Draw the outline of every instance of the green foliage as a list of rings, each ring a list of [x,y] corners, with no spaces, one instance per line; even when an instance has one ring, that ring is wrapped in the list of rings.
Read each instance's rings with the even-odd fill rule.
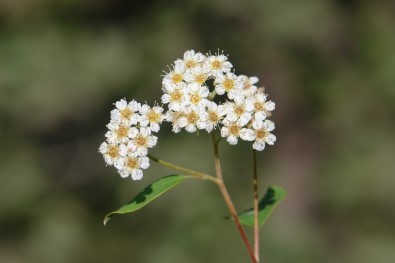
[[[109,220],[113,215],[117,214],[121,214],[130,213],[138,210],[145,206],[152,201],[163,194],[176,186],[188,177],[187,176],[175,174],[176,175],[171,175],[163,177],[162,178],[147,186],[144,190],[134,197],[131,201],[124,205],[120,208],[106,215],[103,222],[105,226]]]
[[[287,192],[282,188],[278,186],[270,186],[267,191],[265,195],[261,200],[258,207],[259,209],[259,226],[261,227],[267,220],[272,213],[274,209],[281,200],[285,198]],[[241,223],[247,226],[254,227],[254,212],[253,207],[243,212],[239,213],[239,219]]]

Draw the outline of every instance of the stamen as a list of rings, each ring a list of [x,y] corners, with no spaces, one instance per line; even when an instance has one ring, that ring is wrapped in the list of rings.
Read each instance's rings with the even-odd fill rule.
[[[241,116],[245,111],[244,107],[240,105],[236,106],[235,106],[234,110],[237,116]]]
[[[142,147],[146,145],[147,143],[147,141],[146,137],[142,136],[143,135],[138,135],[135,140],[138,146]]]
[[[192,112],[188,114],[187,118],[189,123],[193,124],[197,124],[196,123],[199,118],[199,117],[193,110]]]
[[[262,129],[257,131],[256,132],[256,137],[259,139],[264,139],[268,134],[268,132]]]
[[[195,93],[191,95],[190,100],[192,103],[196,105],[197,104],[201,101],[201,98],[199,94],[197,93]]]
[[[128,119],[132,116],[133,113],[130,109],[126,108],[120,111],[120,112],[123,118]]]
[[[230,135],[231,134],[235,136],[238,136],[239,134],[240,129],[239,126],[235,125],[237,124],[232,124],[229,128]]]
[[[116,146],[111,146],[108,150],[108,155],[113,158],[117,157],[119,152],[118,147]]]
[[[183,80],[183,76],[181,74],[177,73],[175,73],[174,75],[173,73],[172,80],[175,84],[176,84],[182,81]]]
[[[120,126],[118,130],[117,131],[117,135],[120,137],[126,137],[128,134],[128,128],[124,126]]]
[[[212,68],[216,70],[220,69],[221,67],[221,62],[217,60],[216,60],[212,62]]]
[[[134,169],[135,169],[139,168],[138,159],[136,158],[131,158],[129,157],[126,164],[129,168]]]
[[[234,86],[234,81],[231,79],[226,79],[223,84],[224,87],[226,91],[227,91],[231,90]]]

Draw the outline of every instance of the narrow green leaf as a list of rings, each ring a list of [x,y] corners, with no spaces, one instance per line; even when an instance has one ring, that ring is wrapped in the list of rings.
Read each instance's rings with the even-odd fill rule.
[[[261,227],[267,220],[272,213],[277,204],[286,196],[286,191],[282,188],[278,186],[270,186],[267,191],[265,195],[261,200],[258,207],[259,209],[258,217],[259,219],[259,226]],[[254,212],[252,208],[240,213],[239,214],[239,219],[242,224],[247,226],[254,227]]]
[[[120,208],[106,215],[103,222],[104,226],[114,214],[121,214],[130,213],[136,211],[140,209],[155,199],[169,190],[173,188],[188,177],[183,175],[179,175],[175,174],[176,175],[171,175],[163,177],[160,179],[147,186],[144,190],[134,197],[131,201],[124,205]]]

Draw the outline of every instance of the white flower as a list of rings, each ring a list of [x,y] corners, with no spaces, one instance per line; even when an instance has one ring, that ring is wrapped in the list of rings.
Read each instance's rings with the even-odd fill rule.
[[[258,151],[262,151],[265,147],[265,143],[270,144],[268,145],[273,145],[276,140],[276,136],[270,133],[275,127],[274,123],[272,121],[268,120],[262,121],[258,120],[253,122],[253,126],[254,130],[253,129],[254,134],[254,138],[255,142],[253,144],[253,148]]]
[[[247,124],[251,119],[252,118],[253,104],[251,100],[247,98],[247,99],[242,98],[244,99],[236,100],[233,102],[229,102],[225,103],[225,109],[226,115],[225,120],[238,123],[242,126]]]
[[[179,126],[178,121],[183,115],[184,117],[184,113],[182,112],[167,111],[165,114],[165,120],[172,123],[172,130],[174,133],[178,133],[180,132],[182,128]]]
[[[191,84],[196,83],[200,85],[203,85],[209,77],[209,73],[205,72],[203,68],[199,66],[200,67],[196,67],[192,70],[185,73],[184,78],[186,82],[191,83]]]
[[[133,125],[137,124],[139,120],[139,115],[135,113],[138,112],[141,106],[140,103],[139,103],[134,100],[128,103],[125,99],[120,99],[122,100],[115,102],[116,109],[112,110],[111,113],[111,119],[118,123],[123,122],[127,122]]]
[[[142,169],[146,169],[150,166],[149,159],[148,157],[128,156],[126,157],[121,159],[123,164],[121,169],[118,171],[122,178],[126,178],[130,175],[133,180],[138,180],[142,179],[143,175],[143,173]]]
[[[170,86],[176,86],[183,82],[184,77],[185,69],[183,66],[179,65],[175,65],[173,71],[170,72],[165,75],[163,80],[162,83],[166,88]]]
[[[193,108],[189,108],[184,111],[182,116],[178,118],[177,123],[178,127],[184,128],[185,126],[185,130],[191,133],[195,132],[198,129],[205,129],[207,124],[206,122],[207,120],[207,113],[203,108],[199,108],[195,109]]]
[[[236,122],[227,121],[223,121],[224,126],[221,129],[221,136],[223,137],[227,137],[227,141],[232,145],[236,145],[240,136],[240,132],[242,128],[242,126]]]
[[[151,136],[151,131],[149,128],[145,127],[140,127],[140,129],[138,133],[129,142],[127,146],[129,151],[129,155],[137,154],[139,156],[146,156],[148,153],[148,148],[153,148],[157,143],[157,137],[152,135]]]
[[[194,84],[189,85],[189,101],[188,105],[190,105],[194,108],[201,108],[206,106],[208,102],[207,98],[209,94],[209,90],[206,86],[202,86],[196,83]]]
[[[120,167],[116,161],[123,157],[127,155],[127,149],[126,145],[122,144],[118,145],[116,144],[109,144],[105,142],[103,142],[100,146],[98,151],[102,154],[107,165],[114,165],[118,168]]]
[[[237,76],[234,74],[230,72],[229,72],[225,74],[218,74],[216,78],[214,83],[215,85],[215,90],[218,95],[222,95],[226,93],[229,99],[235,99],[236,97],[240,97],[242,96],[242,92],[241,87],[242,89],[242,84],[241,82],[237,80]]]
[[[141,106],[140,111],[139,111],[141,115],[140,124],[143,127],[147,127],[148,125],[152,132],[157,132],[161,129],[160,128],[159,124],[161,124],[165,117],[163,114],[163,108],[159,106],[155,106],[151,108],[151,107],[146,104],[145,104]]]
[[[183,109],[184,107],[188,105],[189,101],[189,97],[188,93],[189,91],[188,87],[185,86],[185,83],[183,83],[178,86],[167,86],[165,90],[165,94],[163,94],[161,99],[163,104],[169,104],[168,106],[169,110],[175,111],[179,111]]]
[[[255,138],[255,134],[253,130],[248,128],[242,128],[240,131],[240,138],[246,141],[253,141]]]
[[[239,75],[237,79],[242,83],[242,92],[245,97],[249,97],[254,95],[255,94],[257,90],[257,86],[253,85],[256,84],[258,82],[258,78],[256,77],[250,77],[243,75]]]
[[[105,134],[105,138],[106,136],[108,141],[109,142],[113,144],[118,143],[127,143],[130,139],[136,135],[138,131],[135,127],[131,127],[129,123],[128,122],[118,123],[113,120],[107,125],[109,131]]]
[[[183,68],[187,71],[189,71],[196,68],[197,67],[203,62],[206,57],[206,56],[199,52],[195,53],[195,51],[194,50],[190,50],[185,52],[182,61],[181,59],[177,59],[175,62],[175,65],[181,68]]]
[[[218,124],[222,119],[225,114],[226,114],[225,110],[224,105],[218,105],[214,102],[212,102],[210,101],[207,105],[207,113],[208,113],[206,130],[210,133]]]
[[[217,76],[222,74],[225,73],[230,72],[232,65],[229,61],[227,61],[228,57],[222,54],[221,54],[219,55],[209,56],[205,61],[203,67],[206,73],[207,72],[213,76]]]
[[[250,97],[254,106],[254,118],[257,120],[262,120],[262,121],[267,117],[268,113],[269,112],[274,110],[275,108],[275,103],[271,101],[266,102],[266,95],[263,93],[256,93],[254,96]]]

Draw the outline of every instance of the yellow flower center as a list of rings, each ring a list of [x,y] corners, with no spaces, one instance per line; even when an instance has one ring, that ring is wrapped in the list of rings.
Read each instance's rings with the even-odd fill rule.
[[[224,87],[226,91],[227,91],[231,90],[234,86],[234,81],[231,79],[226,79],[223,84]]]
[[[140,147],[145,146],[147,144],[147,140],[146,137],[142,136],[143,135],[138,135],[135,140],[137,145]]]
[[[170,95],[173,102],[174,101],[180,101],[182,97],[182,95],[181,91],[177,90],[176,90]]]
[[[117,131],[117,135],[120,137],[126,137],[128,134],[128,128],[124,126],[120,126]]]
[[[190,100],[192,103],[196,105],[197,104],[201,101],[201,98],[199,94],[197,93],[195,93],[191,95]]]
[[[172,77],[172,81],[175,83],[178,83],[182,81],[183,80],[183,76],[182,75],[178,73],[174,73]]]
[[[263,111],[264,109],[264,104],[260,102],[255,102],[254,105],[255,111]]]
[[[258,139],[262,139],[266,137],[269,133],[266,131],[262,129],[257,131],[256,132],[256,136]]]
[[[119,153],[119,150],[117,146],[111,146],[108,150],[108,155],[113,158],[117,157]]]
[[[189,69],[194,67],[195,66],[195,62],[192,60],[188,60],[190,61],[187,61],[185,65],[187,66],[185,67]]]
[[[132,116],[133,113],[130,109],[126,108],[122,110],[121,109],[120,113],[123,118],[128,119]]]
[[[147,116],[148,120],[152,123],[158,123],[160,120],[160,114],[156,113],[155,111],[151,109]]]
[[[197,114],[193,111],[187,115],[188,122],[192,124],[196,124],[196,123],[199,118],[198,114]]]
[[[207,79],[206,75],[202,74],[200,74],[196,76],[195,81],[199,84],[203,84],[206,80]]]
[[[239,134],[240,129],[239,126],[235,125],[237,124],[233,124],[229,127],[229,131],[231,135],[238,136]]]
[[[247,89],[251,87],[253,85],[248,81],[247,80],[244,84],[243,89]]]
[[[244,107],[240,105],[239,105],[235,107],[234,110],[237,116],[241,116],[245,111]]]
[[[214,123],[217,123],[219,119],[218,115],[214,112],[210,111],[209,114],[209,120]]]
[[[216,70],[220,69],[221,67],[221,62],[217,60],[216,60],[212,62],[212,68]]]
[[[129,157],[126,164],[129,168],[134,169],[140,168],[139,167],[138,159],[136,158],[131,158]]]

